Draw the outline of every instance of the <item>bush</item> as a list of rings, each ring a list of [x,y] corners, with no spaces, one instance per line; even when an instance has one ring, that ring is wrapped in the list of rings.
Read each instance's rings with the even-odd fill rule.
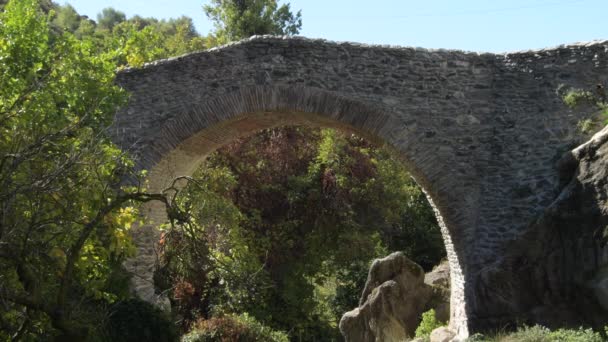
[[[420,324],[416,330],[415,335],[416,338],[422,338],[428,340],[432,331],[435,329],[445,325],[447,323],[438,321],[436,318],[435,309],[431,309],[422,314],[422,320]]]
[[[547,328],[542,326],[536,325],[537,326],[527,327],[521,328],[516,332],[507,336],[504,340],[507,341],[538,342],[548,341],[551,331]]]
[[[489,342],[497,340],[498,339],[492,339],[488,338],[482,334],[478,333],[470,336],[464,341],[469,342]]]
[[[528,342],[601,342],[603,340],[600,334],[595,332],[591,329],[587,329],[579,328],[578,330],[570,329],[561,329],[553,331],[541,326],[536,325],[532,327],[525,327],[519,330],[515,333],[508,336],[502,341],[507,342],[515,341]]]
[[[265,342],[289,342],[288,335],[283,332],[277,331],[265,326],[246,314],[237,316],[235,315],[228,315],[199,321],[195,324],[194,329],[182,338],[182,342],[252,342],[256,341]]]
[[[142,341],[167,342],[178,341],[179,337],[175,327],[164,312],[151,304],[138,299],[130,299],[125,301],[119,302],[112,307],[110,311],[110,316],[108,321],[107,332],[112,342]]]
[[[545,327],[537,325],[530,327],[524,327],[517,330],[519,331],[509,334],[500,333],[492,337],[476,334],[470,337],[465,341],[469,342],[599,342],[604,341],[601,335],[591,329],[585,329],[581,328],[577,329],[560,329],[552,331]]]
[[[600,334],[595,332],[591,329],[586,329],[580,328],[577,330],[572,330],[560,329],[551,333],[549,338],[553,341],[562,342],[600,342],[604,340]]]
[[[569,107],[573,108],[584,103],[594,103],[595,101],[594,97],[592,93],[588,91],[576,90],[572,90],[567,93],[563,98],[563,102]]]

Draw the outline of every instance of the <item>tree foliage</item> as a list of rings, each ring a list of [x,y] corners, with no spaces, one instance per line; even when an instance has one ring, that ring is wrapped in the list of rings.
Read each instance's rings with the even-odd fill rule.
[[[61,28],[73,33],[77,31],[81,24],[81,18],[73,6],[66,4],[65,6],[61,6],[56,9],[56,16],[54,20],[54,24]]]
[[[128,297],[128,277],[121,268],[122,261],[134,252],[127,232],[137,217],[136,202],[159,200],[171,206],[165,194],[147,194],[140,188],[125,188],[121,182],[132,167],[132,162],[107,139],[105,132],[114,112],[126,99],[126,94],[113,83],[116,67],[139,66],[148,61],[205,48],[207,39],[196,33],[191,19],[186,17],[168,20],[137,17],[129,19],[121,12],[108,8],[101,12],[96,22],[80,15],[69,5],[59,6],[49,1],[24,0],[3,2],[0,17],[0,181],[0,297],[3,307],[0,317],[0,338],[82,340],[101,327],[108,303]],[[175,209],[170,209],[175,218],[185,220]],[[202,224],[208,226],[210,221],[199,215]],[[215,252],[211,256],[219,260],[221,256]]]
[[[110,142],[105,131],[118,107],[126,100],[126,93],[113,83],[116,66],[115,52],[99,53],[90,40],[78,40],[69,32],[58,34],[51,29],[51,12],[44,12],[35,0],[9,1],[0,17],[0,302],[0,338],[43,340],[53,338],[60,340],[82,340],[96,329],[104,305],[127,295],[126,277],[120,274],[122,260],[134,253],[127,231],[137,218],[136,203],[157,199],[167,203],[165,195],[143,193],[140,188],[120,186],[124,177],[131,173],[132,161]]]
[[[166,58],[208,48],[208,39],[199,35],[196,31],[191,18],[185,16],[174,19],[162,20],[137,16],[127,19],[123,13],[112,8],[106,8],[98,15],[97,22],[78,15],[71,5],[54,6],[53,28],[60,32],[66,31],[74,34],[78,39],[90,41],[97,53],[113,53],[114,61],[119,66],[139,67],[148,62],[159,59]]]
[[[294,15],[291,11],[289,3],[279,6],[276,0],[212,0],[210,4],[203,7],[206,14],[213,22],[216,30],[213,34],[218,44],[223,44],[256,35],[270,34],[275,35],[293,35],[298,33],[302,27],[301,10]]]
[[[397,160],[386,150],[375,147],[355,135],[344,135],[332,130],[321,130],[299,127],[287,127],[267,130],[223,147],[210,157],[196,175],[196,184],[225,184],[210,197],[209,187],[189,186],[184,194],[188,210],[221,219],[206,223],[200,220],[197,241],[205,241],[208,248],[203,263],[192,263],[190,258],[204,249],[198,247],[190,250],[192,236],[183,239],[185,231],[177,229],[178,242],[166,240],[165,270],[172,280],[166,286],[181,290],[179,294],[174,292],[173,301],[185,323],[198,317],[209,318],[219,314],[246,312],[274,328],[291,331],[292,335],[307,340],[338,337],[337,323],[342,314],[356,306],[371,259],[385,255],[391,249],[404,250],[412,258],[430,268],[445,255],[439,230],[431,209],[422,192]],[[218,208],[230,208],[230,215],[223,215]],[[209,205],[215,200],[219,200],[217,207]],[[211,173],[216,181],[209,182]]]
[[[105,325],[105,333],[108,340],[116,342],[146,341],[153,342],[173,342],[178,341],[178,335],[177,330],[167,313],[151,304],[138,299],[128,299],[114,304],[109,308],[109,316],[108,321]]]
[[[420,323],[415,332],[415,337],[425,340],[429,340],[432,331],[442,326],[446,326],[446,322],[441,322],[437,320],[435,310],[431,309],[422,314],[422,319]]]
[[[600,84],[597,84],[594,90],[570,89],[563,94],[563,102],[572,109],[582,107],[591,112],[587,118],[583,119],[577,123],[580,132],[586,135],[590,135],[595,133],[604,127],[608,122],[608,99],[604,85]],[[563,87],[557,90],[562,91]]]
[[[127,16],[122,12],[116,10],[113,8],[109,7],[102,10],[102,12],[97,15],[97,24],[101,30],[106,30],[111,32],[115,26],[125,21]]]

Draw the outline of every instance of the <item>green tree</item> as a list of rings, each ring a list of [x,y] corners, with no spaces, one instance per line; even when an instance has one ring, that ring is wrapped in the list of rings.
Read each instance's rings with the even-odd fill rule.
[[[78,27],[74,33],[77,38],[82,40],[83,39],[89,39],[94,36],[97,26],[95,22],[93,20],[89,19],[81,19]]]
[[[9,2],[0,14],[0,151],[0,298],[4,306],[0,314],[0,340],[12,339],[80,341],[100,326],[104,306],[127,294],[124,281],[129,280],[119,275],[122,261],[134,252],[127,232],[137,217],[136,203],[155,200],[169,203],[163,194],[145,194],[140,188],[121,186],[124,177],[131,173],[132,162],[110,142],[105,133],[115,111],[126,99],[126,93],[113,83],[116,66],[114,52],[98,54],[89,40],[80,41],[68,32],[58,35],[50,29],[50,17],[41,10],[36,0],[15,0]]]
[[[172,56],[184,54],[190,52],[204,49],[208,47],[208,41],[197,33],[191,18],[187,17],[181,17],[176,19],[170,19],[167,21],[161,21],[159,29],[166,38],[164,43],[168,54]]]
[[[52,9],[55,11],[55,15],[52,21],[52,26],[58,34],[65,30],[75,35],[78,39],[89,38],[93,37],[97,27],[96,23],[92,20],[84,16],[79,15],[73,6],[68,4],[61,6],[53,5]]]
[[[107,53],[114,52],[115,62],[121,67],[139,67],[147,62],[205,49],[207,45],[207,40],[196,32],[191,18],[185,16],[175,19],[163,20],[135,16],[127,20],[122,13],[110,8],[106,8],[98,16],[98,23],[88,20],[81,20],[74,34],[80,39],[91,40],[98,53]]]
[[[72,5],[67,4],[63,6],[58,6],[56,9],[56,16],[53,21],[53,24],[57,25],[59,28],[67,30],[70,32],[74,33],[80,26],[81,19],[80,16]]]
[[[289,4],[278,5],[277,0],[212,0],[210,5],[203,6],[206,15],[214,22],[215,30],[212,34],[219,45],[256,35],[270,34],[277,35],[296,35],[300,30],[302,25],[301,10],[294,15],[291,11]]]
[[[97,15],[97,24],[100,29],[106,30],[111,32],[114,27],[115,26],[125,21],[126,17],[124,13],[116,10],[113,8],[109,7],[102,10],[102,12]]]

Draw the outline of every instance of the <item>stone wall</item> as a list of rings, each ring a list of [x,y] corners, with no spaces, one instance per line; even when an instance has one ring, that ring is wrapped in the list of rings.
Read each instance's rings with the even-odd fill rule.
[[[562,46],[551,49],[497,55],[457,51],[363,45],[352,43],[338,43],[295,37],[257,37],[219,48],[152,63],[140,69],[120,71],[116,80],[132,94],[129,104],[117,114],[113,131],[115,143],[135,153],[139,167],[150,170],[151,188],[160,189],[174,176],[191,173],[208,153],[237,137],[250,134],[260,129],[288,124],[301,124],[349,130],[387,144],[395,150],[432,200],[442,229],[452,273],[451,326],[462,336],[493,324],[492,296],[477,296],[481,292],[491,293],[493,285],[483,281],[484,270],[496,268],[508,254],[507,245],[524,237],[529,225],[558,194],[559,178],[554,164],[561,155],[579,142],[575,125],[584,116],[565,107],[557,93],[560,87],[591,87],[608,79],[608,42]],[[135,262],[142,279],[151,279],[150,262]],[[151,207],[146,214],[160,222],[163,213]],[[139,281],[140,293],[151,293],[149,281]],[[154,229],[148,229],[149,234],[140,241],[154,240]],[[148,243],[139,245],[144,251],[149,255],[151,248]],[[515,289],[514,296],[526,289]],[[510,270],[505,276],[516,277]]]

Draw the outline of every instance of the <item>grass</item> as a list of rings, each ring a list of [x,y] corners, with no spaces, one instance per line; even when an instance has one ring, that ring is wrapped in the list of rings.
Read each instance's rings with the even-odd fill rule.
[[[578,328],[580,329],[565,329],[551,330],[541,325],[523,327],[512,333],[499,332],[493,336],[477,334],[473,335],[466,340],[468,342],[598,342],[607,341],[601,334],[590,329]]]

